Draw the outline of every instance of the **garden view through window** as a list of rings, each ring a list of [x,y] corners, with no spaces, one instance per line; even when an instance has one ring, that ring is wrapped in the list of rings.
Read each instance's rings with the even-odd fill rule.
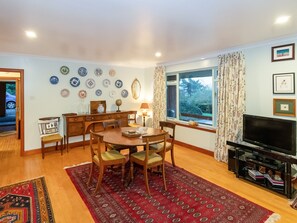
[[[217,100],[217,68],[210,68],[208,69],[199,70],[184,72],[167,74],[167,118],[175,119],[187,122],[190,121],[194,121],[205,125],[216,126]]]

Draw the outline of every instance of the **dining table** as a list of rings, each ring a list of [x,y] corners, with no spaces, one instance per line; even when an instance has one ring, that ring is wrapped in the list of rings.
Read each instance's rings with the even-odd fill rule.
[[[143,135],[157,135],[165,131],[158,128],[146,127],[121,127],[119,128],[114,128],[105,130],[100,132],[95,132],[98,136],[102,137],[102,141],[105,143],[116,145],[123,145],[128,147],[126,148],[131,148],[139,146],[144,146],[147,144],[146,143],[142,138]]]

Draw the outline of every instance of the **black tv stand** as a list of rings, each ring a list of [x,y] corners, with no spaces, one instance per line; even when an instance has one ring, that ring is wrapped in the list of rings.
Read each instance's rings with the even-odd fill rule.
[[[247,143],[238,143],[230,141],[226,141],[227,145],[232,146],[232,147],[228,149],[228,168],[233,171],[236,175],[236,177],[243,179],[256,184],[288,197],[291,198],[295,190],[293,186],[291,181],[292,177],[291,168],[292,164],[297,164],[297,159],[287,155],[272,151],[267,150]]]

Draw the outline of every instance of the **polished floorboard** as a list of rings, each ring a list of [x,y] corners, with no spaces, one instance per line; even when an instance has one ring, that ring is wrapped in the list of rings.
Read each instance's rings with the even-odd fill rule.
[[[20,156],[20,142],[15,135],[4,137],[0,137],[0,187],[33,178],[45,176],[46,181],[55,216],[56,222],[70,223],[75,222],[85,223],[94,222],[88,210],[64,169],[64,167],[70,166],[90,161],[90,154],[88,146],[85,150],[82,147],[70,148],[69,152],[64,152],[63,156],[57,151],[50,152],[45,154],[45,159],[41,159],[41,154],[32,155],[23,157]],[[286,197],[273,193],[270,191],[238,179],[237,179],[233,173],[229,171],[226,164],[217,161],[212,157],[184,147],[176,146],[175,157],[177,166],[185,169],[203,178],[237,194],[268,209],[281,215],[280,223],[292,223],[297,222],[297,210],[292,209],[289,205],[289,201]],[[170,156],[168,153],[166,158],[170,163]]]

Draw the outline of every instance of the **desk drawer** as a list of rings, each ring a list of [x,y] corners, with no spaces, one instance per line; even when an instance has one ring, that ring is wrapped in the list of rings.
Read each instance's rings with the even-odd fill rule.
[[[84,121],[84,117],[70,117],[72,118],[68,118],[68,122],[83,122]]]

